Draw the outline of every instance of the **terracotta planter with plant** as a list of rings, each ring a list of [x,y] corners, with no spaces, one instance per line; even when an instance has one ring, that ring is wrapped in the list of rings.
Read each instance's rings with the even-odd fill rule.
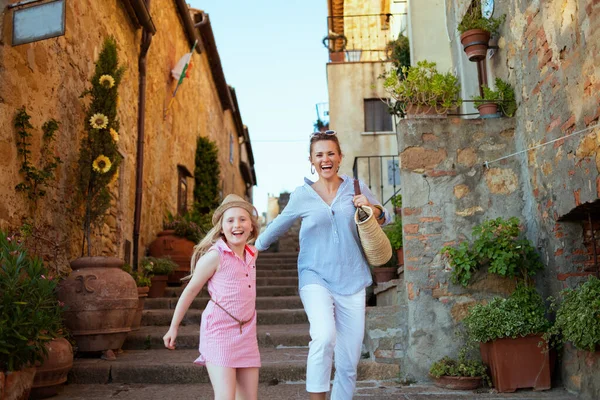
[[[401,215],[396,215],[393,223],[385,227],[384,231],[389,240],[392,247],[396,252],[397,266],[401,266],[404,265],[403,240],[403,230],[402,219]]]
[[[406,114],[410,118],[423,117],[427,118],[444,116],[450,111],[455,109],[461,105],[462,101],[459,96],[460,88],[458,78],[451,73],[438,73],[435,63],[424,60],[409,68],[403,67],[400,72],[392,69],[383,76],[383,87],[390,96],[402,110],[402,114]]]
[[[443,388],[455,390],[473,390],[478,388],[482,385],[484,381],[489,384],[489,378],[486,366],[480,361],[467,359],[465,348],[460,353],[458,361],[449,357],[444,357],[433,364],[430,368],[429,374],[436,386]]]
[[[48,344],[63,334],[62,317],[63,307],[55,295],[57,280],[51,276],[39,258],[31,257],[16,236],[8,236],[0,230],[0,342],[2,351],[0,351],[0,399],[28,399],[31,390],[37,365],[44,361]]]
[[[502,115],[509,117],[515,116],[516,108],[515,95],[512,86],[498,77],[495,81],[496,91],[487,86],[482,86],[483,96],[476,96],[473,98],[475,107],[479,110],[480,117],[486,118],[498,117]],[[498,113],[500,109],[501,114]]]
[[[178,265],[168,277],[168,284],[181,285],[181,279],[189,275],[191,259],[195,246],[198,242],[191,241],[184,236],[177,234],[175,229],[170,229],[159,232],[156,239],[149,245],[149,253],[151,257],[161,258],[168,257]],[[178,225],[185,223],[184,221],[178,221]],[[175,223],[171,223],[172,228],[176,228]]]
[[[467,12],[458,26],[458,30],[461,34],[460,39],[467,57],[471,61],[476,62],[485,59],[488,50],[490,37],[498,34],[499,28],[505,18],[505,14],[499,18],[484,18],[482,15],[481,4],[475,1]]]
[[[51,397],[56,395],[64,383],[66,383],[68,374],[73,365],[73,350],[69,341],[64,338],[57,338],[46,344],[46,349],[47,353],[43,361],[37,368],[30,397],[30,399],[41,399]]]
[[[150,288],[148,294],[148,298],[154,298],[163,297],[167,285],[168,275],[172,273],[177,268],[177,264],[169,258],[144,257],[140,262],[140,269],[144,270],[144,273],[151,279]]]

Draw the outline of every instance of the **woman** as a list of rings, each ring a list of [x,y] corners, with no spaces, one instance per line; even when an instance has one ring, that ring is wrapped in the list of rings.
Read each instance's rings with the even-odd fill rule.
[[[361,195],[354,195],[353,178],[337,174],[343,157],[335,130],[311,134],[309,162],[320,178],[314,183],[306,179],[304,185],[295,189],[285,209],[266,229],[259,237],[255,245],[259,251],[264,251],[285,232],[298,218],[302,219],[300,234],[300,250],[298,261],[300,296],[309,320],[311,339],[307,363],[306,389],[311,400],[325,399],[330,387],[332,361],[334,353],[336,372],[331,396],[332,400],[351,400],[354,391],[364,332],[365,316],[365,288],[372,284],[370,270],[362,251],[354,219],[355,208],[359,206],[371,206],[378,221],[382,225],[390,222],[390,216],[375,198],[367,187],[361,182]]]

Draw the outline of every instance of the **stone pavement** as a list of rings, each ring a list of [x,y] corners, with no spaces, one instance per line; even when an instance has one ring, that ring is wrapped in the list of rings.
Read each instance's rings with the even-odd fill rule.
[[[403,386],[390,381],[362,381],[359,385],[354,399],[377,400],[518,400],[575,400],[576,396],[570,394],[561,388],[556,388],[549,391],[539,392],[528,390],[519,391],[515,393],[499,394],[489,390],[469,391],[453,391],[442,389],[427,385],[415,385]],[[170,399],[185,400],[208,400],[213,398],[210,384],[197,384],[193,385],[183,384],[159,385],[137,384],[80,385],[72,384],[64,387],[60,394],[52,399],[61,400],[91,400],[112,399],[143,400],[166,400]],[[259,400],[303,400],[308,398],[303,382],[272,385],[264,383],[259,386]]]

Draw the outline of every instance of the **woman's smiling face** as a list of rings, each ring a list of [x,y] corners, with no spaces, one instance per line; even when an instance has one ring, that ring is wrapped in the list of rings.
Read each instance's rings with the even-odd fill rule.
[[[325,178],[330,178],[337,175],[337,174],[342,158],[337,145],[333,140],[321,140],[312,144],[312,150],[310,160],[319,176]]]

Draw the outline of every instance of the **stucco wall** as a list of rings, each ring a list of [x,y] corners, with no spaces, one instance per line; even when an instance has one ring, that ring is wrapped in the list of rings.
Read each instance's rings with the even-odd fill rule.
[[[446,14],[444,0],[408,0],[408,8],[409,16],[408,21],[410,46],[411,52],[411,64],[414,65],[419,61],[425,60],[437,62],[438,70],[444,72],[451,71],[453,66],[449,45],[449,39],[446,27]]]
[[[114,189],[115,201],[94,243],[94,254],[111,254],[123,257],[125,240],[132,241],[137,142],[138,82],[138,57],[142,32],[134,29],[124,8],[118,0],[100,2],[82,0],[75,2],[66,2],[66,32],[64,36],[15,47],[9,46],[13,13],[2,7],[8,2],[0,1],[2,28],[0,47],[0,120],[4,128],[0,133],[0,168],[6,172],[0,175],[0,229],[16,228],[26,212],[21,195],[12,189],[21,179],[12,123],[16,110],[24,104],[32,116],[32,122],[38,129],[49,117],[61,121],[56,148],[64,163],[57,171],[56,188],[50,191],[49,197],[57,200],[41,202],[40,218],[64,244],[63,264],[80,254],[81,233],[79,222],[68,208],[73,198],[73,184],[80,140],[83,134],[84,110],[79,95],[87,88],[104,38],[112,34],[117,41],[120,60],[127,68],[120,90],[120,103],[118,114],[121,122],[119,148],[124,157],[118,183]],[[177,165],[183,165],[193,174],[196,139],[200,134],[216,141],[219,148],[223,194],[236,193],[243,196],[246,188],[239,170],[239,142],[231,111],[223,111],[205,54],[194,54],[189,78],[185,80],[166,119],[163,114],[177,82],[169,74],[180,57],[189,51],[189,43],[173,0],[154,0],[150,11],[157,30],[148,54],[145,150],[140,255],[161,228],[166,212],[176,213],[177,200]],[[39,129],[34,134],[33,154],[39,150]],[[193,180],[188,178],[188,205],[192,202]],[[233,134],[233,163],[229,162],[230,134]]]
[[[344,157],[339,171],[352,177],[352,168],[355,156],[372,156],[397,154],[396,134],[392,132],[382,133],[365,133],[364,110],[364,99],[374,99],[388,97],[382,87],[382,81],[378,78],[391,63],[331,63],[327,65],[330,123],[330,129],[336,130],[340,140]],[[373,191],[380,197],[379,190],[380,174],[378,169],[372,167],[371,172],[373,184]],[[359,173],[359,177],[365,181],[368,176],[368,170],[365,164]],[[379,199],[384,201],[392,194],[391,189],[385,183],[384,199]],[[384,182],[387,182],[387,169],[384,169]]]
[[[510,282],[483,274],[476,276],[473,283],[467,288],[451,283],[449,270],[439,252],[443,246],[456,244],[471,237],[473,226],[488,218],[516,216],[522,218],[523,202],[523,183],[518,160],[510,160],[487,169],[483,167],[484,161],[494,159],[515,150],[514,119],[476,120],[450,119],[426,120],[402,120],[399,124],[398,146],[400,150],[403,200],[404,256],[404,277],[408,308],[408,344],[405,356],[401,359],[401,369],[406,379],[427,380],[431,364],[445,355],[456,356],[460,346],[455,333],[469,306],[482,299],[508,293],[514,285]]]

